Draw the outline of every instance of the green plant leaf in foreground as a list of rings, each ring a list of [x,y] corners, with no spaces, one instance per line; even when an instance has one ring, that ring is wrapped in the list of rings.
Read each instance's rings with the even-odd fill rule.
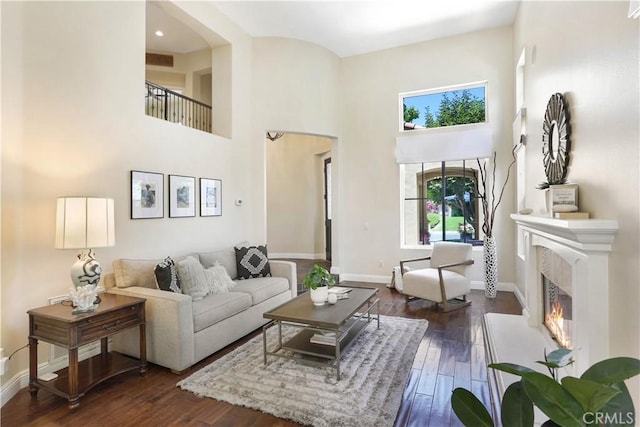
[[[516,427],[529,427],[533,426],[534,420],[534,415],[533,404],[523,389],[522,382],[518,381],[510,385],[504,392],[501,408],[501,418],[503,426]]]
[[[615,396],[621,392],[612,387],[589,380],[581,379],[573,377],[566,377],[562,379],[562,385],[580,404],[585,412],[596,412],[604,406]]]
[[[467,390],[463,388],[455,388],[451,398],[452,409],[461,422],[468,427],[493,427],[494,425],[491,416],[480,400],[477,397]]]
[[[598,362],[593,365],[584,372],[581,378],[604,384],[610,385],[614,383],[618,383],[637,375],[640,374],[640,359],[638,359],[627,357],[615,357]]]
[[[487,365],[488,367],[512,374],[514,375],[521,376],[526,373],[537,372],[529,368],[519,365],[511,363],[495,363]]]
[[[578,401],[558,383],[548,376],[535,372],[529,372],[522,375],[522,381],[525,391],[538,408],[554,422],[564,427],[583,426],[583,409]]]
[[[620,421],[622,419],[627,420],[626,425],[639,425],[636,421],[635,412],[633,401],[627,388],[624,382],[611,384],[611,387],[621,392],[615,396],[603,407],[597,411],[600,414],[604,414],[609,420]],[[615,425],[615,421],[610,423],[604,423],[604,426],[611,426]]]

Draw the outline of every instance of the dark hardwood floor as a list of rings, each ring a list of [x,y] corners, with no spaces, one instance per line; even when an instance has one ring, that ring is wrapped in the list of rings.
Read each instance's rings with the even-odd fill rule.
[[[260,333],[257,331],[198,363],[182,375],[174,375],[168,369],[151,364],[145,377],[141,377],[135,372],[122,374],[93,388],[80,401],[80,408],[72,414],[67,408],[67,401],[45,390],[40,390],[36,399],[31,398],[27,388],[22,389],[2,407],[0,424],[4,427],[15,426],[254,426],[297,426],[297,424],[256,411],[207,398],[202,398],[176,387],[177,382],[220,357]],[[434,304],[418,299],[406,304],[404,296],[386,286],[359,282],[342,282],[342,285],[380,288],[380,312],[384,315],[427,319],[430,323],[416,354],[396,421],[395,426],[436,426],[461,425],[451,410],[450,399],[452,389],[460,386],[471,390],[489,406],[489,398],[481,323],[482,314],[489,312],[520,314],[521,308],[513,293],[499,292],[496,299],[485,299],[483,292],[472,291],[470,298],[473,303],[469,307],[448,313],[437,311]],[[299,282],[306,268],[318,262],[298,262]]]

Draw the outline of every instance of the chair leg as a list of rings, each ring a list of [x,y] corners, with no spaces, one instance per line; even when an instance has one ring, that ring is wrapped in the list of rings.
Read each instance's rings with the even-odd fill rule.
[[[462,300],[455,298],[451,300],[447,301],[446,300],[442,302],[443,310],[443,312],[448,312],[469,306],[472,302],[466,300],[466,295],[464,295]]]

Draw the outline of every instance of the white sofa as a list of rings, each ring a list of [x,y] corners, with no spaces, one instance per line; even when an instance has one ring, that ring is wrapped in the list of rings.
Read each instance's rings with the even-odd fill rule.
[[[207,269],[217,261],[222,264],[237,285],[229,292],[208,295],[199,300],[192,300],[191,296],[158,289],[155,281],[154,268],[161,260],[142,260],[120,259],[113,262],[114,272],[104,276],[106,292],[145,298],[147,361],[169,368],[173,373],[182,373],[194,364],[267,323],[268,319],[263,319],[263,313],[297,296],[296,264],[288,261],[270,260],[271,277],[236,280],[237,272],[234,248],[220,251],[192,254]],[[112,339],[111,349],[135,357],[139,357],[139,331],[131,329],[115,335]]]

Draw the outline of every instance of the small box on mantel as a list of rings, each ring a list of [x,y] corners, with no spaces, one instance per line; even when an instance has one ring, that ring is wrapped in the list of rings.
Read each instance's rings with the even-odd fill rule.
[[[559,219],[589,219],[590,216],[588,212],[557,212],[555,213],[554,214],[554,218]]]

